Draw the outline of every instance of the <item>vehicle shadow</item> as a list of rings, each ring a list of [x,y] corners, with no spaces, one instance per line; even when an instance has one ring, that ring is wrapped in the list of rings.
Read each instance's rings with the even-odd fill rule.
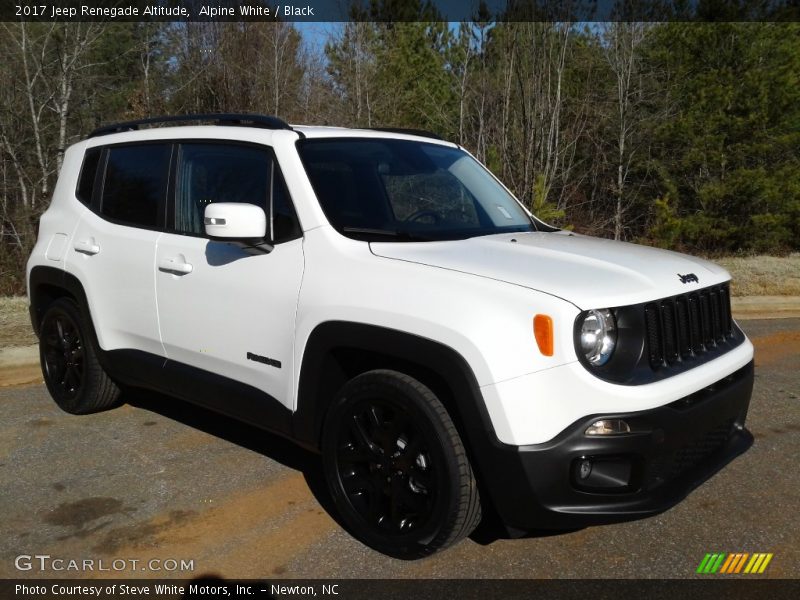
[[[289,468],[302,473],[312,494],[321,506],[338,524],[342,526],[328,491],[319,455],[301,447],[289,440],[265,430],[234,419],[194,404],[146,390],[128,389],[123,393],[123,401],[132,406],[155,413],[264,456]]]
[[[324,475],[320,456],[281,436],[223,415],[200,406],[146,390],[129,389],[124,391],[123,400],[132,406],[155,413],[264,456],[294,470],[302,473],[311,493],[319,504],[341,528],[348,530],[339,517],[330,495]],[[500,540],[553,536],[570,532],[546,530],[529,532],[510,531],[504,526],[491,507],[485,501],[482,521],[469,538],[480,545],[488,545]],[[482,490],[484,498],[488,495]]]

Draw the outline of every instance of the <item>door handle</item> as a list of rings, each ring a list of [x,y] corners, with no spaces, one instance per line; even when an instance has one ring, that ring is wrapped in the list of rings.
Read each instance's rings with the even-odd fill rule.
[[[160,271],[181,275],[192,273],[193,268],[192,264],[186,262],[182,256],[177,257],[161,259],[158,264],[158,267]]]
[[[77,241],[74,246],[74,250],[80,253],[88,255],[97,255],[100,251],[100,246],[95,241],[93,237],[82,240]]]

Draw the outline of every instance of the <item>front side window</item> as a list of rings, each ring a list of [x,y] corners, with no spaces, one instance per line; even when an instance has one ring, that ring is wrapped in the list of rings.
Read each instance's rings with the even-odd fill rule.
[[[343,234],[354,238],[387,241],[396,240],[434,240],[457,239],[500,233],[535,230],[533,221],[510,194],[474,159],[458,148],[422,142],[390,139],[324,139],[305,139],[298,143],[299,152],[315,192],[329,221]]]
[[[159,227],[161,207],[166,193],[166,184],[171,147],[165,144],[143,144],[111,147],[109,151],[102,196],[101,213],[105,216],[124,224],[149,228]]]
[[[275,166],[271,153],[267,149],[231,144],[183,143],[180,148],[176,180],[176,194],[174,228],[176,232],[194,235],[204,235],[204,207],[217,202],[251,203],[262,208],[269,219],[272,214],[270,238],[277,242],[299,237],[299,225],[279,171]]]

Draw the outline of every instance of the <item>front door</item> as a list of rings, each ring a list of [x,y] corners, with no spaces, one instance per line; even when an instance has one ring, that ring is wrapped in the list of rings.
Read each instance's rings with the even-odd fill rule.
[[[168,360],[205,372],[186,370],[186,377],[207,376],[222,383],[220,389],[238,389],[225,384],[231,380],[262,392],[266,401],[274,399],[290,410],[292,405],[293,342],[296,307],[303,271],[303,242],[300,229],[271,150],[265,146],[204,142],[179,143],[176,169],[174,215],[169,216],[170,230],[159,238],[156,250],[156,290],[161,336]],[[235,244],[210,240],[204,235],[203,218],[204,207],[213,202],[249,202],[265,209],[274,246],[270,253],[252,255]],[[225,413],[237,414],[237,409],[227,410],[225,404],[238,401],[233,397],[213,399]]]

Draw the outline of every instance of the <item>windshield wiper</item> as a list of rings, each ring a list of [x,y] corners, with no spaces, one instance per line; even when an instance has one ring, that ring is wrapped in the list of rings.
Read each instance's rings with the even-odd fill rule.
[[[384,236],[407,241],[433,241],[433,238],[428,237],[407,231],[400,230],[367,228],[355,227],[343,227],[341,232],[348,233],[366,235]]]

